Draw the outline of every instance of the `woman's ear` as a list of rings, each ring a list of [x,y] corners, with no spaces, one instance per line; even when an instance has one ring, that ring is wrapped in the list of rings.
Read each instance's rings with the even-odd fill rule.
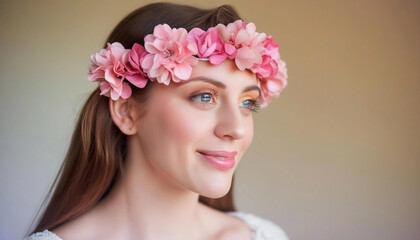
[[[120,129],[120,131],[127,135],[133,135],[137,132],[137,128],[134,116],[136,116],[131,107],[130,103],[127,99],[123,99],[113,100],[109,97],[109,108],[111,117],[116,126]]]

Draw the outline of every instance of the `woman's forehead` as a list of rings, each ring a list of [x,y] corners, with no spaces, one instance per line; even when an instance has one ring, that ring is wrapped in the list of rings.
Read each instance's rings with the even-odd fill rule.
[[[258,85],[258,80],[255,73],[251,72],[250,70],[246,70],[242,71],[237,68],[234,61],[230,60],[226,60],[218,65],[214,65],[209,63],[205,61],[199,61],[199,63],[192,68],[192,73],[190,79],[186,81],[200,79],[204,79],[218,81],[224,83],[225,85],[231,83],[235,82],[235,84],[249,85],[253,84]]]

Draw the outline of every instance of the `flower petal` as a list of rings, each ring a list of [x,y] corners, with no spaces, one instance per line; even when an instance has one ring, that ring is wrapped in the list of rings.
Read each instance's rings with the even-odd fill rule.
[[[172,30],[169,26],[168,24],[160,24],[156,26],[155,26],[153,34],[155,37],[168,40],[171,38]]]
[[[226,54],[219,54],[217,55],[211,55],[209,58],[210,63],[215,65],[219,65],[220,64],[227,58]]]
[[[239,49],[238,48],[237,54],[235,60],[235,62],[238,68],[242,71],[247,68],[251,68],[254,62],[252,56],[253,58],[253,54],[251,50],[247,47],[243,47]]]
[[[119,99],[119,95],[115,90],[111,88],[111,92],[110,90],[111,95],[111,99],[116,101],[117,100]]]
[[[122,89],[121,96],[123,99],[127,99],[131,94],[132,92],[131,88],[128,83],[124,82],[122,84]]]
[[[138,74],[134,74],[136,75],[127,75],[126,78],[128,81],[134,85],[139,88],[144,88],[147,83],[148,79]]]
[[[192,68],[191,65],[187,64],[179,64],[174,70],[174,75],[179,78],[183,80],[186,80],[190,78],[192,72]]]
[[[100,86],[100,91],[101,89],[100,95],[104,95],[109,97],[109,92],[111,89],[111,87],[109,83],[107,82],[101,82],[99,86]]]

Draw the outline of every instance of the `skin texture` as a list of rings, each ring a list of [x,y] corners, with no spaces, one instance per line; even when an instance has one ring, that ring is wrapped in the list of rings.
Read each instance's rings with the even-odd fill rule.
[[[247,148],[252,141],[253,133],[252,101],[256,100],[259,95],[257,80],[254,73],[238,70],[233,61],[228,60],[216,66],[203,61],[194,66],[191,79],[180,83],[155,84],[149,97],[145,103],[139,103],[131,98],[124,100],[110,101],[110,112],[113,120],[120,130],[129,136],[125,175],[117,183],[107,198],[79,217],[53,231],[65,240],[78,239],[169,239],[173,240],[239,239],[251,239],[250,229],[240,220],[210,208],[198,202],[199,195],[215,198],[225,195],[230,188],[233,174]],[[199,154],[200,150],[237,152],[234,168],[227,170],[221,170],[212,165]]]

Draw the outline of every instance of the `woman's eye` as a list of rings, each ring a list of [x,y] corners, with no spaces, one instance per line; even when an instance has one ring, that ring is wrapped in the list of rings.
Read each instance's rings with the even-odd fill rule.
[[[211,103],[213,99],[213,94],[211,93],[200,93],[202,94],[195,95],[191,97],[192,99],[205,103]]]
[[[260,109],[260,101],[258,100],[246,99],[248,100],[243,101],[241,106],[251,110],[251,111],[256,112]]]
[[[243,104],[245,107],[252,108],[255,103],[253,100],[246,100],[242,102],[245,104]]]

